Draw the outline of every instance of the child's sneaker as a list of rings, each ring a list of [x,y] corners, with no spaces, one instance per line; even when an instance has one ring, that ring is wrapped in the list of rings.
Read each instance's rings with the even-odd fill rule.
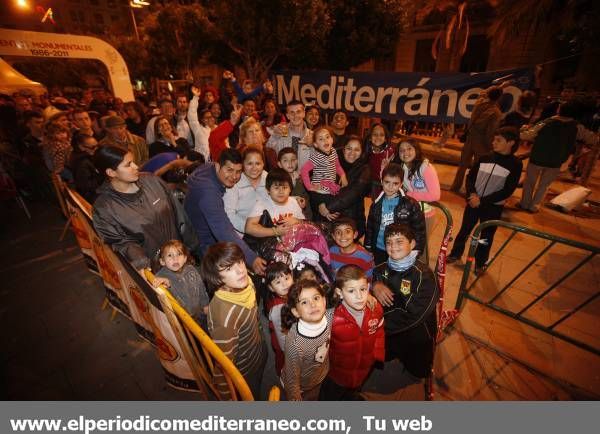
[[[483,264],[485,265],[480,266],[476,266],[474,270],[474,274],[479,277],[485,273],[487,269],[487,265]]]

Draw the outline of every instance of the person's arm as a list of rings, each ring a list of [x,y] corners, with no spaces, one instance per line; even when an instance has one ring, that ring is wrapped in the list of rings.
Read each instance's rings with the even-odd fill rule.
[[[480,198],[481,204],[491,204],[499,202],[508,199],[514,192],[518,185],[522,170],[522,162],[515,158],[514,165],[510,170],[502,189],[498,191]]]
[[[224,207],[227,216],[236,230],[242,233],[245,231],[246,219],[238,213],[238,208],[240,197],[240,192],[238,187],[239,183],[234,186],[234,187],[227,189],[223,197]]]
[[[255,237],[261,238],[273,236],[280,236],[281,232],[276,226],[271,228],[267,228],[259,224],[260,216],[255,217],[248,217],[245,223],[244,233],[251,235]]]
[[[177,158],[177,159],[171,161],[161,167],[152,173],[155,175],[160,177],[161,176],[170,170],[175,169],[181,167],[187,167],[194,163],[186,159]]]
[[[441,196],[441,192],[439,180],[435,169],[432,164],[427,164],[427,166],[423,172],[422,176],[427,190],[423,192],[419,191],[410,191],[406,193],[406,195],[418,201],[422,201],[429,202],[438,201]]]
[[[358,201],[363,201],[371,185],[371,176],[369,167],[366,163],[361,170],[360,176],[353,180],[349,180],[348,186],[342,188],[339,192],[327,206],[327,209],[332,213],[339,212],[347,209],[354,205]]]
[[[223,324],[218,324],[210,331],[210,335],[214,342],[231,361],[235,363],[239,345],[239,334],[237,328],[229,326],[225,327]],[[221,395],[225,397],[230,397],[230,393],[224,373],[219,366],[216,366],[214,374],[214,381],[217,388]],[[235,320],[230,323],[235,324]]]
[[[546,125],[546,121],[540,121],[532,126],[526,127],[522,127],[520,131],[520,139],[526,141],[530,142],[534,142],[540,130]]]
[[[197,151],[201,148],[199,144],[198,138],[201,133],[201,125],[198,118],[198,112],[199,96],[195,94],[192,98],[189,103],[187,115],[187,120],[194,137],[195,147]]]
[[[288,401],[302,401],[301,386],[301,371],[300,366],[301,356],[296,344],[296,342],[292,342],[292,339],[286,338],[285,347],[285,358],[284,369],[285,373],[284,378],[284,387]]]
[[[211,232],[216,240],[223,241],[227,241],[235,243],[241,248],[244,253],[247,264],[253,264],[258,257],[239,236],[237,232],[225,213],[222,198],[209,198],[205,196],[201,204],[197,205],[198,209],[202,212]]]
[[[314,191],[314,188],[310,180],[310,173],[314,168],[314,163],[310,160],[308,160],[302,167],[300,171],[300,176],[303,183],[307,191]]]
[[[423,252],[425,248],[427,242],[426,233],[426,224],[424,214],[419,203],[413,199],[405,196],[405,200],[409,200],[410,202],[409,206],[411,210],[409,220],[409,225],[412,229],[414,233],[415,237],[416,244],[415,249]]]
[[[145,137],[146,139],[146,143],[152,143],[156,141],[154,130],[154,126],[157,117],[155,116],[150,119],[146,127]]]
[[[385,360],[385,337],[384,324],[383,309],[379,303],[374,310],[374,317],[380,319],[379,323],[377,324],[377,328],[376,332],[374,350],[374,360],[382,362]]]
[[[374,230],[378,230],[378,228],[374,228],[375,224],[374,208],[376,205],[376,203],[372,201],[367,218],[366,228],[365,232],[364,245],[367,250],[372,252],[374,248],[375,239],[376,235],[373,235]]]
[[[130,262],[134,268],[138,270],[150,267],[151,261],[147,256],[141,244],[143,243],[143,237],[138,237],[124,230],[117,221],[115,216],[110,215],[110,209],[101,209],[94,207],[92,214],[92,220],[94,228],[106,244],[110,245],[113,250],[124,255]]]
[[[269,313],[269,320],[272,322],[276,337],[279,346],[282,350],[285,348],[286,336],[282,329],[281,315],[281,311],[284,304],[280,304],[273,307]]]
[[[472,166],[467,174],[465,182],[466,196],[468,199],[471,194],[477,194],[475,186],[476,181],[481,162],[481,159],[477,159]]]
[[[395,332],[401,332],[416,326],[421,323],[435,310],[437,302],[439,298],[439,293],[435,279],[431,271],[427,270],[422,271],[420,280],[420,284],[408,303],[403,315],[395,315],[393,320]]]
[[[341,165],[339,158],[335,158],[335,164],[336,174],[341,178],[346,178],[346,175],[344,170]]]

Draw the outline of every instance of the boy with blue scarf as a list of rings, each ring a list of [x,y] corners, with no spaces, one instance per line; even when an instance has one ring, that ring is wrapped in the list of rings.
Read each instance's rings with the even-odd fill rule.
[[[410,374],[418,378],[428,377],[432,367],[435,337],[437,332],[436,305],[439,299],[439,292],[435,278],[431,270],[417,259],[419,251],[415,250],[416,242],[413,230],[408,225],[392,223],[385,228],[384,238],[388,260],[375,268],[373,275],[373,294],[384,308],[385,348],[386,361],[398,358]]]

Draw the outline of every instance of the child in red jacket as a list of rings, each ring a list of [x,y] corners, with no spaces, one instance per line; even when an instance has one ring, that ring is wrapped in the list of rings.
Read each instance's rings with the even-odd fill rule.
[[[375,361],[384,361],[385,339],[383,324],[383,307],[377,302],[372,309],[367,306],[367,300],[369,293],[369,286],[367,278],[363,270],[355,265],[344,265],[336,273],[335,292],[342,300],[334,312],[330,348],[330,369],[327,377],[321,386],[320,395],[320,400],[362,400],[359,392]]]

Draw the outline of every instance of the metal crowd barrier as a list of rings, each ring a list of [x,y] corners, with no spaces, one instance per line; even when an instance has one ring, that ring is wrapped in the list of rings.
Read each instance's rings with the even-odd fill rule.
[[[491,220],[483,223],[476,227],[472,235],[468,254],[455,307],[460,311],[466,300],[471,300],[539,330],[561,339],[589,352],[600,355],[600,349],[557,330],[558,326],[596,300],[600,295],[600,289],[596,287],[592,294],[572,308],[566,311],[549,325],[545,325],[525,316],[536,305],[592,259],[596,255],[600,252],[600,247],[561,237],[500,220]],[[512,230],[511,234],[488,263],[488,270],[518,233],[550,241],[551,242],[540,251],[513,277],[509,280],[507,284],[490,298],[485,300],[471,292],[481,276],[476,277],[469,285],[469,275],[474,259],[474,254],[479,243],[480,233],[489,226],[497,226]],[[514,312],[496,304],[499,298],[525,273],[545,254],[555,245],[564,245],[573,247],[587,252],[584,258],[541,292],[534,299],[518,310]]]

